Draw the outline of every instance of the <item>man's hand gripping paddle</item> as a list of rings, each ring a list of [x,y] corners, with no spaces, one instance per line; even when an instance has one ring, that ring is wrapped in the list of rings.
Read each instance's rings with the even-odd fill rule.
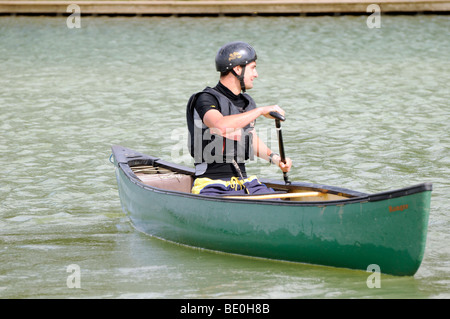
[[[281,162],[286,163],[286,159],[282,134],[281,127],[281,121],[285,121],[286,119],[284,116],[277,112],[270,112],[269,115],[275,118],[275,122],[276,126],[278,139],[279,149],[281,160]],[[286,185],[290,185],[291,183],[288,179],[287,172],[283,172],[283,177]]]

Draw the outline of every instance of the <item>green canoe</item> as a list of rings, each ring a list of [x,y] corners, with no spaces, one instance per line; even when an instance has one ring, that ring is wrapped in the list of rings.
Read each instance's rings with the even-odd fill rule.
[[[404,276],[413,276],[420,266],[425,250],[432,184],[426,183],[397,190],[373,194],[367,194],[336,187],[299,182],[286,185],[282,182],[261,180],[265,184],[275,189],[281,199],[251,197],[246,195],[231,198],[190,194],[193,177],[193,169],[181,166],[119,146],[112,146],[113,156],[120,199],[123,210],[128,216],[136,229],[152,236],[195,247],[236,254],[288,261],[365,270],[372,264],[378,265],[382,273]]]

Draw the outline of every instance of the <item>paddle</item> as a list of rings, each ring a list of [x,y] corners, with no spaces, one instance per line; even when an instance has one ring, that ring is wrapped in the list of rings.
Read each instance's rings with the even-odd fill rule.
[[[275,122],[276,126],[278,139],[279,149],[281,160],[281,162],[286,163],[286,158],[284,149],[284,145],[282,136],[281,125],[281,121],[285,121],[286,119],[284,116],[277,112],[270,112],[269,115],[275,118]],[[288,179],[287,172],[283,172],[283,177],[286,185],[290,185],[291,183]]]
[[[304,192],[302,193],[291,193],[275,194],[253,195],[234,195],[224,196],[225,198],[238,199],[253,199],[260,200],[267,199],[288,198],[305,197],[309,197],[320,196],[324,193],[316,192]]]

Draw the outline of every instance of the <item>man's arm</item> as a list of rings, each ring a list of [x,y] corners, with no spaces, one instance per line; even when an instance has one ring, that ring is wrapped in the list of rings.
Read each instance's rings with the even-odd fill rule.
[[[270,105],[272,106],[258,107],[247,112],[232,115],[224,116],[217,110],[212,109],[206,112],[203,118],[204,124],[210,128],[216,129],[223,135],[227,134],[226,133],[234,130],[243,128],[252,122],[260,116],[263,115],[267,117],[272,118],[269,113],[273,111],[279,112],[280,114],[284,115],[284,111],[277,105]]]
[[[270,161],[270,154],[272,154],[273,153],[271,149],[267,147],[267,145],[257,136],[256,132],[253,131],[253,145],[254,153],[259,157],[268,161]],[[281,162],[281,157],[277,154],[272,157],[272,159],[273,163],[279,167],[284,172],[288,172],[292,166],[292,162],[290,158],[286,158],[286,163]]]

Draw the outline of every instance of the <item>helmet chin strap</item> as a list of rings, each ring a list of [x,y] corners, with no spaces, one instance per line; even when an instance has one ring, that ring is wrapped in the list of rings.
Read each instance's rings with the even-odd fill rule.
[[[231,73],[239,80],[242,92],[244,92],[245,94],[246,90],[244,80],[245,68],[247,67],[244,65],[240,67],[242,67],[242,70],[241,75],[238,75],[232,68]]]

